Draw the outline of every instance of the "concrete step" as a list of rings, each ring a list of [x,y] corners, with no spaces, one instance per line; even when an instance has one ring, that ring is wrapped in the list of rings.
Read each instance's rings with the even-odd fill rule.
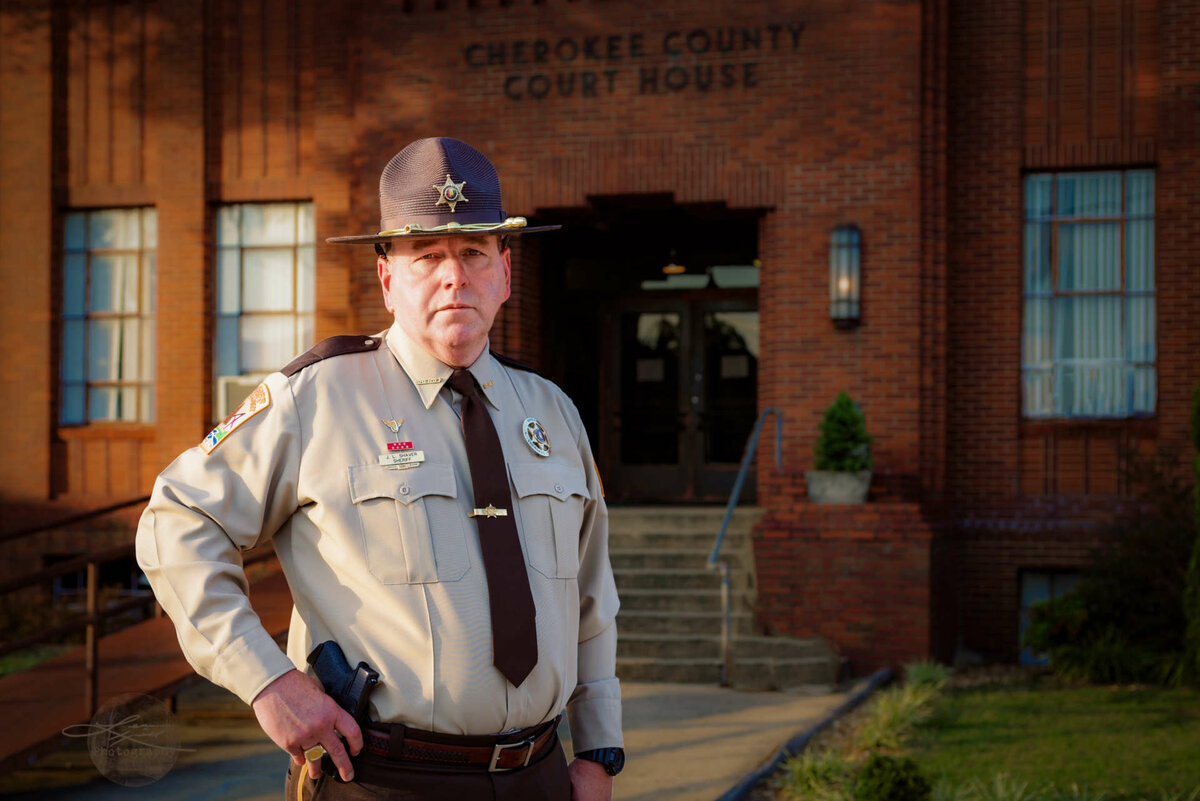
[[[837,683],[840,667],[840,660],[821,657],[804,657],[800,658],[782,658],[734,659],[730,671],[730,684],[740,690],[780,690],[808,688],[830,691]]]
[[[701,589],[680,590],[660,589],[628,589],[620,592],[622,610],[651,610],[674,613],[691,611],[700,612],[722,612],[719,588],[709,590]],[[731,606],[739,611],[753,607],[750,592],[735,590],[731,595]]]
[[[641,634],[646,635],[667,634],[695,635],[700,634],[719,635],[723,616],[720,610],[714,611],[673,611],[669,615],[657,610],[636,610],[622,606],[617,619],[619,640],[629,634]],[[749,611],[731,613],[731,624],[734,632],[751,630],[752,616]]]
[[[619,631],[617,658],[709,659],[720,658],[721,639],[719,635],[671,634],[629,634]]]
[[[780,637],[740,637],[733,640],[729,682],[739,689],[772,690],[808,687],[828,689],[835,685],[839,677],[842,661],[823,640]],[[707,682],[720,681],[720,636],[660,635],[622,636],[619,640],[618,674],[622,679],[642,681]]]
[[[721,634],[723,618],[719,572],[707,569],[707,561],[724,516],[724,507],[620,507],[610,510],[610,555],[622,604],[618,619],[618,675],[624,680],[715,683],[721,678]],[[730,564],[732,616],[731,677],[735,686],[751,688],[780,688],[811,685],[831,686],[836,680],[842,662],[824,641],[751,635],[755,571],[749,535],[763,510],[746,508],[736,510],[722,545],[722,559]]]
[[[617,676],[624,681],[631,681],[716,684],[720,683],[721,665],[719,658],[703,659],[671,659],[626,657],[617,659]]]
[[[669,568],[648,569],[638,568],[621,568],[613,570],[619,592],[623,594],[626,590],[647,589],[668,589],[683,590],[720,588],[721,580],[718,571]],[[735,591],[749,587],[750,577],[743,571],[732,571],[731,576],[731,586]]]
[[[724,517],[724,509],[720,507],[626,507],[609,510],[610,547],[632,547],[654,541],[654,536],[674,535],[678,538],[674,542],[683,547],[712,548]],[[762,510],[754,508],[736,509],[722,547],[735,548],[748,541],[750,531],[763,514]]]
[[[624,524],[678,527],[711,527],[714,532],[718,529],[725,516],[725,505],[669,506],[656,505],[652,506],[638,506],[608,506],[610,521]],[[740,506],[735,509],[731,519],[731,527],[750,529],[763,517],[764,510],[758,507]]]
[[[618,656],[678,658],[720,658],[721,639],[719,629],[715,632],[691,633],[643,633],[620,631],[618,642]],[[827,661],[833,656],[823,640],[785,637],[739,636],[735,633],[731,642],[732,655],[739,662],[806,660]]]
[[[827,642],[820,638],[800,638],[780,636],[766,636],[749,634],[735,636],[733,642],[734,654],[737,659],[787,659],[816,658],[827,659],[835,657]]]
[[[710,553],[715,541],[716,529],[694,532],[665,529],[630,531],[610,529],[610,549],[625,550],[640,549],[657,550],[702,550]],[[748,533],[731,531],[727,534],[722,547],[722,553],[748,550],[750,541]]]
[[[705,569],[710,552],[710,548],[692,549],[609,548],[609,556],[614,569],[627,568],[682,568]],[[727,550],[723,549],[720,558],[730,564],[733,570],[748,569],[753,564],[748,551]]]

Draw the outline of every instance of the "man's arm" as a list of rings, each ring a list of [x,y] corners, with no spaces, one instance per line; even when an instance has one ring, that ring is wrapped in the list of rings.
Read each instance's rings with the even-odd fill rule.
[[[182,652],[197,672],[250,703],[271,681],[294,667],[266,630],[248,602],[248,585],[242,565],[242,552],[270,539],[298,507],[297,488],[301,442],[298,420],[288,379],[277,373],[268,378],[253,410],[244,405],[224,424],[226,435],[206,437],[203,444],[184,452],[158,476],[149,503],[140,520],[136,538],[136,556],[166,614],[174,621]]]
[[[327,696],[315,680],[296,670],[250,606],[241,553],[271,538],[297,510],[301,431],[289,380],[277,372],[264,381],[265,393],[252,411],[244,405],[226,425],[229,433],[206,438],[204,447],[193,447],[176,459],[157,479],[150,502],[139,523],[136,539],[137,558],[162,606],[175,625],[181,649],[196,671],[251,704],[266,734],[299,762],[304,751],[319,743],[327,749],[345,777],[351,768],[335,732],[345,735],[355,753],[362,744],[357,724]],[[313,773],[319,775],[319,763],[312,763]]]
[[[577,685],[567,704],[567,713],[572,735],[572,746],[575,753],[609,747],[622,747],[620,686],[615,674],[617,635],[615,620],[619,605],[608,552],[608,518],[602,485],[594,464],[586,435],[581,425],[577,443],[586,471],[589,491],[592,496],[580,532],[580,569],[578,577],[580,608]],[[576,758],[569,768],[577,801],[607,801],[611,796],[612,777],[596,762]]]

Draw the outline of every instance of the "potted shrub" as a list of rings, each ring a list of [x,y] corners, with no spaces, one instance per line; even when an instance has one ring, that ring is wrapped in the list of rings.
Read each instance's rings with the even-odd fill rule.
[[[852,504],[865,502],[872,474],[872,460],[870,450],[871,436],[867,433],[863,413],[844,390],[826,411],[820,427],[822,433],[815,448],[816,470],[806,472],[809,500],[821,504]]]

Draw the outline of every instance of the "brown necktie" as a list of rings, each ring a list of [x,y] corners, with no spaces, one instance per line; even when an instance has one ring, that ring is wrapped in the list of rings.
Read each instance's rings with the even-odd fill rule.
[[[493,661],[498,670],[515,686],[519,686],[537,662],[537,644],[534,604],[514,519],[505,461],[498,436],[484,399],[472,375],[468,371],[456,370],[448,381],[449,386],[462,395],[461,419],[474,493],[478,529],[489,594],[493,639]],[[504,515],[494,514],[502,510]]]

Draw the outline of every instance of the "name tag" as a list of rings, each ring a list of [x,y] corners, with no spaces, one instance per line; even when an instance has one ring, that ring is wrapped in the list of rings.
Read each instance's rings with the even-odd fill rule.
[[[425,455],[423,451],[415,450],[409,450],[405,451],[394,451],[378,455],[378,463],[383,466],[395,467],[402,466],[414,466],[425,461]]]

